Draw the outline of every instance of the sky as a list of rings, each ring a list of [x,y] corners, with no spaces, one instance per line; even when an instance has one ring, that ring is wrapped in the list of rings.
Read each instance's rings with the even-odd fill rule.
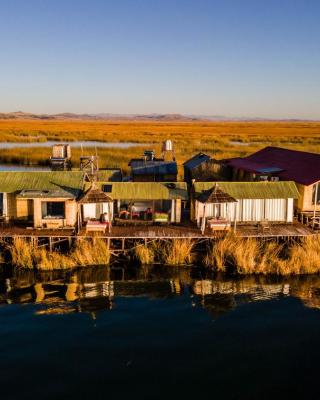
[[[176,113],[198,115],[218,115],[230,117],[293,118],[320,119],[320,0],[27,0],[0,0],[0,112],[21,111],[39,113],[73,112],[80,113]]]

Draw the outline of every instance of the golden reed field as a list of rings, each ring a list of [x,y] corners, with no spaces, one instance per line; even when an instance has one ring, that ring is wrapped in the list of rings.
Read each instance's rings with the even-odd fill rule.
[[[184,121],[152,121],[118,120],[5,120],[0,120],[0,141],[23,142],[57,140],[65,142],[90,140],[116,142],[132,142],[141,143],[141,146],[123,150],[115,148],[109,149],[101,148],[97,149],[100,160],[100,166],[122,167],[126,173],[128,161],[132,158],[141,155],[144,148],[154,148],[159,154],[162,140],[173,139],[177,161],[181,165],[187,158],[200,151],[204,151],[218,159],[246,155],[267,145],[271,145],[316,152],[320,152],[320,122],[289,121],[279,122],[270,121],[248,122],[238,122]],[[0,150],[0,162],[5,163],[34,164],[45,164],[50,154],[50,150],[45,146],[34,151],[26,148]],[[73,159],[76,165],[80,155],[81,149],[73,149]],[[95,149],[84,149],[88,153],[93,153]]]

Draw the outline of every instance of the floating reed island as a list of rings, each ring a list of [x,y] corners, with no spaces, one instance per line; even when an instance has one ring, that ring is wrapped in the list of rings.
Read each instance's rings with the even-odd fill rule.
[[[73,168],[70,144],[54,144],[49,162],[51,171],[0,171],[0,235],[2,239],[3,259],[15,267],[43,270],[76,268],[124,262],[146,264],[184,265],[201,264],[213,270],[243,274],[274,274],[279,275],[317,273],[320,267],[319,252],[320,212],[320,154],[309,153],[273,147],[267,147],[246,157],[218,160],[201,151],[179,166],[176,157],[176,150],[171,139],[162,143],[160,155],[152,149],[145,150],[142,156],[130,159],[128,176],[118,167],[101,167],[98,151],[94,155],[81,153],[78,168]],[[183,181],[177,181],[183,167]]]

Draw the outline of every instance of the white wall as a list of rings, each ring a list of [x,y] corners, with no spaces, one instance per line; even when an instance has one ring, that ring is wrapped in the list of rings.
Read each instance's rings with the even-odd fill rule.
[[[206,205],[206,217],[220,217],[225,218],[231,221],[244,222],[258,222],[266,219],[270,221],[279,222],[293,222],[293,199],[242,199],[235,203],[223,204],[216,206],[210,203]],[[195,216],[197,221],[199,222],[203,215],[204,211],[204,204],[197,201],[195,203]]]
[[[83,217],[85,220],[88,219],[99,219],[102,213],[107,213],[109,212],[109,208],[110,206],[111,216],[111,221],[113,218],[113,203],[109,203],[105,202],[107,203],[86,203],[82,205],[83,209]]]

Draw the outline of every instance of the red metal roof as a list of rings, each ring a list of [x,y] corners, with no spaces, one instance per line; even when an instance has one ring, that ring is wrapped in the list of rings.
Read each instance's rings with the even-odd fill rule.
[[[274,147],[267,147],[245,158],[235,158],[228,161],[228,165],[240,169],[250,172],[261,172],[262,169],[276,168],[280,170],[274,174],[282,180],[291,180],[304,185],[310,185],[316,182],[320,181],[320,154],[306,152]]]

